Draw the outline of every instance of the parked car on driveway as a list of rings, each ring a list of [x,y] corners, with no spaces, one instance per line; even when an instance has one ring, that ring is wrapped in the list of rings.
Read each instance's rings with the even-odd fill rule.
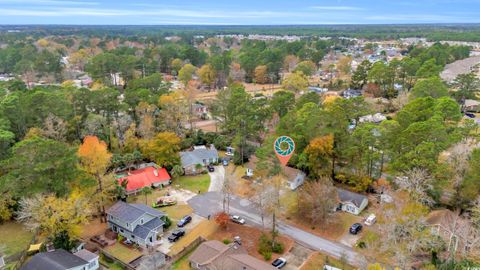
[[[245,224],[245,220],[239,216],[237,215],[232,215],[231,218],[231,220],[235,223],[243,225]]]
[[[283,267],[286,265],[287,261],[285,258],[281,257],[279,258],[278,258],[272,262],[272,266],[273,266],[278,269],[284,268]]]
[[[192,217],[188,215],[187,215],[183,217],[177,224],[178,227],[183,227],[192,221]]]
[[[227,159],[223,159],[222,163],[224,167],[225,166],[228,166],[228,160]]]
[[[469,118],[476,118],[475,114],[471,113],[465,113],[465,116]]]
[[[376,222],[376,218],[375,214],[370,214],[367,218],[364,223],[366,224],[364,225],[371,226]]]
[[[214,166],[212,165],[208,165],[207,168],[209,172],[214,172],[215,170]]]
[[[169,242],[175,242],[181,238],[181,237],[185,235],[185,230],[181,229],[176,229],[178,230],[173,231],[171,235],[168,238]]]
[[[358,234],[362,229],[363,226],[359,223],[356,223],[354,224],[350,227],[349,232],[354,235]]]

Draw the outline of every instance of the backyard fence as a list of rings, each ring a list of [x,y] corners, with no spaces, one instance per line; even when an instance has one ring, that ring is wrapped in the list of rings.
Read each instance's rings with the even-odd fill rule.
[[[206,241],[207,240],[200,236],[193,241],[188,245],[183,247],[182,250],[175,254],[171,256],[166,256],[167,262],[164,269],[170,269],[170,268],[173,264],[175,262],[199,246],[202,242]]]

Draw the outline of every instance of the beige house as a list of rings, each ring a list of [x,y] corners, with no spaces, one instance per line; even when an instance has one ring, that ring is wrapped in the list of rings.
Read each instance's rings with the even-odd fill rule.
[[[216,240],[211,240],[203,243],[195,250],[189,258],[190,265],[192,269],[203,270],[218,270],[222,269],[229,270],[274,270],[275,268],[269,264],[249,255],[244,247],[235,243],[226,245]]]

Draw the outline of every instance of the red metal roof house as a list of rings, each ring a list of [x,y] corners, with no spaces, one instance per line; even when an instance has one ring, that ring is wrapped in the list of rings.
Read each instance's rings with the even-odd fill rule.
[[[171,178],[166,169],[164,168],[157,168],[154,164],[146,167],[138,169],[128,172],[126,176],[120,177],[117,180],[119,184],[122,184],[124,180],[128,180],[126,188],[127,194],[131,194],[136,193],[144,187],[149,187],[153,186],[156,187],[169,185],[171,182]]]

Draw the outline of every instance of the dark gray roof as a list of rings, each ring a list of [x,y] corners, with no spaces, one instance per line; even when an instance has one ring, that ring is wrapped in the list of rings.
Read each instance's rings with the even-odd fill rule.
[[[129,204],[132,206],[140,210],[144,211],[144,212],[156,217],[162,217],[166,215],[164,212],[157,210],[151,207],[144,204]]]
[[[79,257],[72,254],[62,249],[61,249],[50,252],[46,252],[37,254],[30,259],[20,270],[65,270],[84,265],[88,265],[88,262]]]
[[[337,187],[337,191],[339,199],[342,202],[350,202],[354,204],[355,206],[360,207],[362,203],[364,200],[368,200],[367,196],[349,191],[344,189],[338,188]]]
[[[158,217],[157,217],[144,224],[140,224],[136,226],[134,230],[132,231],[119,225],[115,223],[116,226],[132,234],[141,239],[145,239],[147,238],[149,233],[153,230],[155,230],[165,224],[163,220]]]
[[[214,148],[208,148],[204,149],[195,149],[192,151],[180,152],[181,162],[183,167],[185,167],[198,164],[203,164],[203,160],[214,159],[218,159],[218,151]]]
[[[165,224],[164,221],[157,217],[142,225],[137,225],[133,232],[134,235],[142,239],[146,239],[151,231],[156,229],[164,225]]]
[[[119,219],[124,222],[132,222],[136,220],[146,213],[156,217],[161,217],[165,216],[165,213],[154,209],[146,205],[142,204],[129,204],[122,201],[118,201],[118,202],[107,210],[107,214],[111,215]]]
[[[85,249],[83,249],[73,254],[78,257],[79,257],[88,262],[92,261],[99,257],[100,256],[96,254],[89,251]]]
[[[162,219],[158,218],[155,218],[144,224],[142,225],[148,229],[153,230],[158,228],[164,225],[165,223]]]
[[[133,233],[135,236],[142,239],[146,239],[151,231],[151,230],[147,228],[142,225],[137,225],[134,230]]]

